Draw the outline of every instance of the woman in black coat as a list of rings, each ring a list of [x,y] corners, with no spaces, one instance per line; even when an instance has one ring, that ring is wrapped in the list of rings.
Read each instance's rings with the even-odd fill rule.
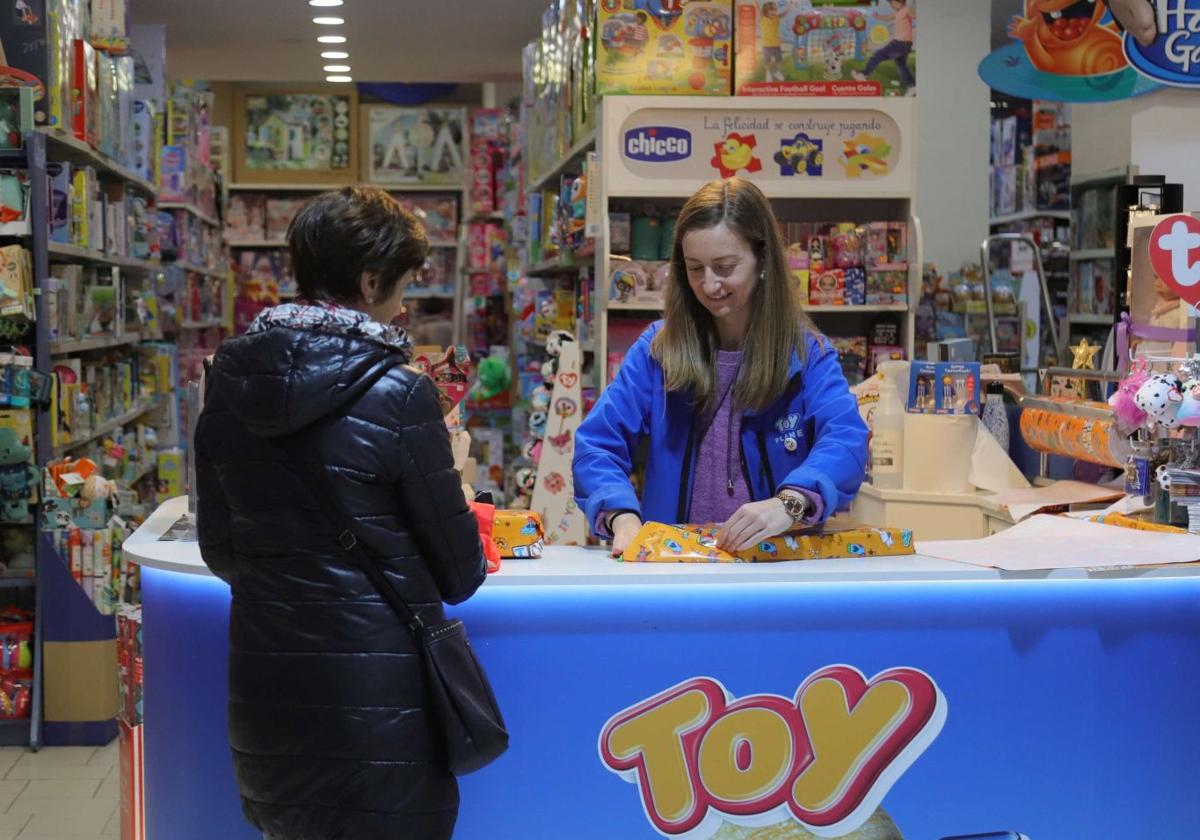
[[[428,242],[416,219],[380,189],[348,188],[316,198],[293,220],[288,239],[302,300],[262,312],[245,336],[221,344],[207,378],[205,407],[196,432],[199,540],[204,562],[231,587],[228,731],[244,813],[269,838],[285,840],[437,840],[452,836],[459,793],[440,753],[439,731],[426,706],[424,680],[414,639],[338,542],[346,516],[401,595],[430,624],[444,620],[442,602],[458,603],[473,595],[487,574],[474,517],[464,499],[434,383],[408,366],[411,345],[401,329],[385,326],[399,314],[404,285],[426,256]]]

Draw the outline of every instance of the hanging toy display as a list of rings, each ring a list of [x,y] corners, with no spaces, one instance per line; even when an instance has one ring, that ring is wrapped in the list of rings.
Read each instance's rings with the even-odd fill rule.
[[[1124,378],[1110,397],[1108,401],[1113,411],[1120,431],[1126,435],[1130,435],[1147,422],[1147,414],[1138,404],[1135,398],[1140,388],[1150,377],[1149,367],[1145,360],[1136,360],[1128,376]]]
[[[1139,388],[1134,398],[1136,404],[1155,424],[1164,428],[1170,428],[1177,425],[1179,409],[1183,400],[1182,384],[1177,375],[1168,372],[1151,375]]]

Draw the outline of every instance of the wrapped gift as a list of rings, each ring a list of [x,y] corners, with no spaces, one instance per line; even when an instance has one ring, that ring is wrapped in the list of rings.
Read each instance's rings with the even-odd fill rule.
[[[911,530],[857,527],[844,529],[793,533],[768,539],[745,551],[730,553],[716,548],[717,525],[696,526],[690,525],[678,526],[647,522],[620,558],[627,562],[735,563],[907,555],[915,553]]]
[[[503,558],[539,558],[543,554],[545,530],[540,515],[531,511],[496,510],[493,523],[492,536]]]

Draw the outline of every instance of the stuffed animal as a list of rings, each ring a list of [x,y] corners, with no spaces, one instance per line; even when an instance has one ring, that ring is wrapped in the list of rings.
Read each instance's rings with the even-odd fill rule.
[[[1139,388],[1135,396],[1135,403],[1160,426],[1171,427],[1178,424],[1178,412],[1183,401],[1182,384],[1174,373],[1154,374]]]
[[[550,333],[545,344],[547,353],[556,358],[561,352],[562,346],[566,343],[576,341],[574,334],[566,330],[555,330]]]
[[[1121,382],[1108,401],[1112,409],[1119,428],[1126,435],[1131,434],[1146,422],[1147,414],[1138,404],[1135,398],[1142,385],[1149,379],[1150,374],[1144,362],[1137,362],[1128,376]]]
[[[23,443],[14,429],[3,427],[0,431],[0,521],[17,521],[25,519],[29,514],[28,508],[32,493],[38,482],[38,471],[29,461],[32,454],[31,448]]]
[[[1182,426],[1196,427],[1200,425],[1200,378],[1192,378],[1183,384],[1182,389],[1183,398],[1177,416],[1178,424]]]

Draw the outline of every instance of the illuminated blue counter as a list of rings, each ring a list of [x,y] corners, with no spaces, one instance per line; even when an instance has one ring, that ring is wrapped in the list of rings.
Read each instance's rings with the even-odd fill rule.
[[[806,706],[795,696],[810,675],[854,681],[860,671],[870,692],[899,672],[916,682],[892,718],[883,706],[879,753],[912,721],[912,742],[876,775],[855,769],[854,782],[870,789],[858,816],[881,804],[907,840],[973,835],[1051,840],[1195,837],[1200,814],[1193,781],[1200,734],[1192,704],[1200,694],[1200,569],[1187,567],[1093,574],[1062,572],[1017,576],[920,557],[733,566],[623,565],[585,549],[551,549],[541,561],[509,561],[456,615],[464,618],[498,695],[513,739],[510,751],[494,765],[462,781],[462,808],[456,839],[651,838],[674,830],[655,831],[634,770],[618,776],[613,755],[629,756],[632,721],[690,690],[718,705],[754,695],[778,695],[761,703],[802,708],[791,770],[825,760],[818,704]],[[227,587],[204,570],[196,545],[156,541],[185,508],[173,499],[127,542],[126,551],[143,564],[147,836],[152,840],[259,840],[241,816],[226,737]],[[719,730],[714,719],[680,728],[683,753],[699,755],[692,793],[712,802],[749,778],[774,753],[750,734],[733,738],[726,769],[702,745]],[[789,817],[777,778],[757,792],[767,816],[742,815],[741,822],[767,824]],[[721,823],[734,806],[726,803],[693,829],[691,837],[745,838],[747,832]],[[657,783],[663,802],[679,795],[659,761]],[[865,722],[872,704],[850,700]],[[834,792],[849,803],[854,784]]]

